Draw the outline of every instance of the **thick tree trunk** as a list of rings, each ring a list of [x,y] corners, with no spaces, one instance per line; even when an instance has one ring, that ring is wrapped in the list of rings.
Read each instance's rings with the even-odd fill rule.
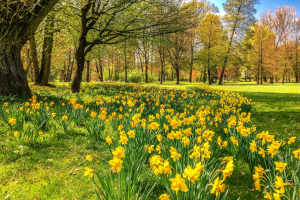
[[[179,84],[179,68],[178,67],[175,69],[176,73],[176,84]]]
[[[99,61],[100,73],[100,82],[103,82],[104,78],[103,77],[103,68],[101,60]]]
[[[44,36],[43,50],[41,64],[40,77],[42,86],[46,86],[49,85],[49,80],[51,63],[52,51],[53,47],[54,23],[54,15],[51,15],[46,18],[46,26]]]
[[[86,61],[87,65],[87,69],[86,67],[87,70],[86,71],[86,82],[90,82],[90,60],[88,60]]]
[[[213,85],[212,84],[211,78],[212,80],[211,75],[211,71],[208,67],[208,81],[209,85]]]
[[[84,68],[85,58],[84,54],[84,50],[80,48],[77,49],[75,57],[77,64],[77,66],[75,70],[75,74],[73,80],[71,88],[73,94],[74,93],[79,93],[80,91],[80,85],[82,80],[82,76]]]
[[[34,33],[32,33],[29,40],[30,44],[32,58],[33,64],[34,83],[36,85],[40,85],[40,80],[39,67],[37,55],[36,44],[35,40]]]
[[[272,74],[270,77],[270,84],[273,84],[273,80],[274,78]]]
[[[18,46],[18,44],[11,44],[9,49],[0,49],[0,95],[6,96],[13,95],[19,95],[24,94],[25,96],[30,98],[32,96],[31,93],[27,80],[26,73],[23,67],[23,65],[21,59],[21,46]]]
[[[101,76],[99,71],[98,62],[97,61],[95,62],[97,74],[99,79],[100,82],[101,80]]]

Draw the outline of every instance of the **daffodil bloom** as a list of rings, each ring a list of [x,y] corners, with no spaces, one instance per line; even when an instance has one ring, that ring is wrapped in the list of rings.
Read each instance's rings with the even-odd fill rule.
[[[284,186],[288,184],[286,184],[284,183],[282,178],[278,176],[276,176],[275,187],[276,189],[280,188],[280,193],[284,193],[285,191]]]
[[[157,139],[160,143],[162,141],[162,137],[160,133],[158,136],[157,134]]]
[[[161,154],[161,147],[158,145],[156,145],[156,152],[158,152],[158,154]]]
[[[110,163],[108,164],[112,165],[112,169],[111,167],[112,170],[116,170],[116,172],[120,172],[122,168],[122,165],[123,161],[122,160],[117,158],[114,158],[108,162]]]
[[[86,155],[86,159],[90,162],[94,159],[89,155]]]
[[[119,146],[120,147],[117,147],[115,151],[112,152],[112,153],[115,159],[116,158],[121,159],[125,157],[125,152],[124,148]]]
[[[97,115],[97,113],[95,112],[91,112],[90,116],[93,118],[95,118]]]
[[[135,136],[135,130],[132,130],[127,133],[127,134],[130,138],[134,138]]]
[[[93,174],[91,169],[87,167],[85,167],[84,177],[85,176],[90,176],[88,177],[92,178]]]
[[[197,171],[197,170],[192,169],[191,166],[189,166],[184,170],[183,177],[184,178],[185,178],[192,182],[193,183],[197,180],[198,180],[199,175],[200,175]]]
[[[14,124],[16,124],[16,119],[14,118],[10,118],[8,122],[12,127]]]
[[[41,131],[38,132],[39,135],[43,135],[43,132]]]
[[[171,183],[172,181],[171,188],[172,190],[176,192],[176,196],[178,192],[178,191],[187,192],[188,190],[187,185],[186,187],[185,180],[182,178],[181,178],[180,174],[177,173],[175,177],[175,178],[170,179]]]
[[[223,180],[219,180],[219,176],[218,178],[214,180],[214,182],[213,187],[211,191],[212,195],[214,193],[216,193],[216,196],[220,195],[219,194],[219,192],[224,192],[225,188],[225,184],[222,184]]]
[[[222,170],[223,176],[223,181],[225,181],[226,177],[230,177],[234,169],[235,165],[233,164],[233,160],[230,160],[227,164],[224,170]]]
[[[255,181],[254,185],[256,190],[260,191],[261,189],[260,179],[256,180],[258,181]]]
[[[151,130],[155,130],[159,129],[159,124],[157,122],[153,122],[147,127]]]
[[[159,200],[170,200],[170,197],[169,199],[170,195],[164,194],[162,194],[159,198]]]
[[[148,146],[147,149],[148,153],[152,153],[150,152],[154,151],[154,145],[150,145],[152,146]]]
[[[288,144],[294,143],[296,139],[296,137],[291,137],[288,142]]]
[[[178,160],[181,156],[181,154],[177,153],[177,150],[172,147],[169,147],[172,149],[169,150],[171,154],[171,158],[173,158],[174,162]]]
[[[272,198],[271,194],[266,192],[264,196],[264,198],[268,200],[272,200]]]
[[[239,146],[238,140],[235,139],[235,137],[231,136],[230,139],[233,144],[237,146]]]
[[[275,162],[276,167],[276,171],[277,170],[281,172],[283,172],[285,169],[287,165],[287,163],[282,163],[281,161],[279,162]]]
[[[17,138],[20,134],[20,132],[16,131],[14,133],[15,138],[16,136]]]
[[[128,138],[125,136],[120,136],[120,140],[119,141],[123,144],[127,144]]]
[[[190,142],[189,138],[185,137],[183,138],[182,139],[182,143],[183,143],[185,147],[189,145],[190,143]]]
[[[172,174],[171,168],[170,164],[168,160],[166,160],[165,162],[164,160],[163,166],[163,170],[165,174]]]
[[[108,145],[112,144],[112,138],[111,140],[110,136],[108,136],[105,138],[106,142],[106,143],[110,144]]]
[[[295,158],[300,159],[300,148],[297,150],[293,151],[293,153],[295,156]]]
[[[62,118],[63,121],[66,121],[68,118],[67,114],[66,116],[65,114]]]
[[[253,139],[251,144],[250,142],[250,150],[253,152],[257,152],[257,148],[256,143]]]
[[[284,196],[281,194],[285,193],[280,190],[273,190],[276,192],[273,192],[273,196],[274,200],[281,200],[281,198],[279,197]]]
[[[9,103],[8,102],[4,102],[4,106],[7,107]]]
[[[51,113],[51,116],[54,117],[56,116],[56,113]]]
[[[262,155],[263,158],[265,158],[265,154],[266,150],[265,152],[260,146],[259,148],[259,152],[257,152],[261,155]]]

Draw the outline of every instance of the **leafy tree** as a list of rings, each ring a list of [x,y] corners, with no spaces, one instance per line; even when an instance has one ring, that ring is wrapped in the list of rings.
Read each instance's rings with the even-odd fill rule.
[[[219,52],[222,48],[223,43],[222,38],[223,28],[222,23],[219,16],[218,15],[209,13],[209,15],[208,13],[200,26],[199,33],[199,37],[200,41],[203,46],[202,50],[201,48],[202,59],[201,59],[203,63],[206,67],[208,74],[208,81],[211,86],[213,80],[213,76],[217,71],[217,66],[219,63],[221,59],[219,58],[221,57]]]
[[[228,42],[226,46],[227,49],[224,58],[224,62],[222,68],[221,75],[219,81],[219,85],[222,85],[224,74],[227,64],[230,52],[233,45],[234,40],[235,36],[237,38],[239,34],[243,35],[246,28],[254,24],[255,23],[255,19],[254,15],[256,12],[254,5],[259,3],[259,0],[227,0],[227,1],[224,5],[224,9],[226,12],[224,19],[229,31],[229,38]]]

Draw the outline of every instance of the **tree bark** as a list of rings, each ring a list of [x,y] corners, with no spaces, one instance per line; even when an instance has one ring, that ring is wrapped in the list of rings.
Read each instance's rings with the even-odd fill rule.
[[[148,78],[148,60],[147,53],[144,54],[145,62],[145,83],[149,83]]]
[[[87,65],[86,65],[87,67],[86,70],[87,68],[86,73],[86,82],[90,82],[90,60],[88,60],[86,61]]]
[[[192,76],[193,66],[194,52],[193,42],[192,41],[190,45],[191,49],[191,54],[190,63],[189,78],[189,82],[192,82]]]
[[[34,33],[32,33],[29,40],[31,51],[32,58],[33,64],[34,83],[36,85],[40,85],[40,80],[39,67],[37,55],[36,45]]]
[[[124,56],[124,67],[125,75],[124,80],[125,78],[125,83],[127,83],[128,82],[127,77],[127,61],[126,57],[127,59],[126,48],[126,41],[125,41]]]
[[[86,16],[87,18],[87,14],[90,9],[92,5],[92,3],[87,3],[81,10],[81,31],[79,39],[78,47],[75,53],[75,57],[77,64],[77,68],[76,66],[74,78],[71,87],[72,93],[79,93],[80,91],[80,87],[82,79],[83,69],[84,71],[85,55],[85,51],[87,44],[86,38],[88,31],[87,24],[88,22]]]
[[[0,95],[20,95],[24,93],[27,97],[31,97],[31,93],[28,84],[26,74],[21,59],[21,49],[30,37],[30,36],[37,28],[42,21],[59,0],[41,0],[37,3],[34,1],[27,2],[19,1],[1,1],[0,16],[1,20],[0,21],[0,60]]]
[[[31,97],[32,96],[27,80],[26,73],[23,67],[23,65],[21,59],[21,48],[22,47],[17,44],[11,44],[10,48],[8,49],[1,49],[0,47],[0,95],[6,96],[13,95],[19,95],[23,94],[27,97]]]
[[[175,68],[176,74],[176,84],[179,84],[179,68],[177,68],[179,67]]]
[[[52,51],[53,47],[54,23],[54,14],[50,15],[46,18],[46,28],[45,28],[43,48],[41,64],[40,76],[41,84],[42,86],[46,86],[49,85],[49,80],[51,63]]]

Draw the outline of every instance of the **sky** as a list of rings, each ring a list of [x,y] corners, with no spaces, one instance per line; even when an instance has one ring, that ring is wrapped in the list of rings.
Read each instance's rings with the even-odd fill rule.
[[[290,6],[294,6],[298,15],[300,15],[300,0],[260,0],[260,4],[256,5],[255,7],[257,11],[256,15],[254,16],[258,19],[260,19],[260,15],[261,13],[270,9],[274,11],[275,11],[278,6],[284,6],[282,5]],[[215,4],[219,9],[219,10],[222,15],[222,11],[224,12],[222,4],[226,2],[226,0],[209,0],[210,2]]]

